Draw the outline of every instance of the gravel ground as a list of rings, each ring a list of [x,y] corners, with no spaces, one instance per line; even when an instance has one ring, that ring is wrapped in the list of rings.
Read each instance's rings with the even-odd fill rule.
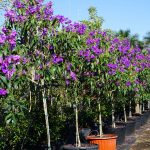
[[[127,136],[125,141],[122,145],[118,145],[117,148],[117,150],[150,150],[150,117],[146,124],[141,127],[139,128],[141,129],[136,130],[135,133],[130,136]]]

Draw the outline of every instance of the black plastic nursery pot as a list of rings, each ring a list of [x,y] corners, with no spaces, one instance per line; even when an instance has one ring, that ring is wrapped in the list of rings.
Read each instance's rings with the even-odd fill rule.
[[[116,122],[117,125],[125,125],[126,126],[126,130],[125,135],[127,136],[131,134],[135,131],[135,121],[133,120],[128,120],[127,122],[123,122],[119,121],[121,122]]]
[[[150,119],[150,109],[147,110],[148,114],[148,119]]]
[[[141,126],[141,116],[134,116],[127,119],[127,120],[131,121],[135,121],[135,130],[139,129]]]
[[[79,135],[80,137],[81,143],[87,143],[87,142],[86,138],[89,134],[90,136],[91,130],[90,128],[83,128],[79,131]]]
[[[134,133],[135,129],[135,124],[137,123],[133,120],[134,121],[128,121],[124,124],[126,124],[126,134],[125,135],[127,136],[133,133]]]
[[[64,145],[62,148],[62,150],[98,150],[98,145],[94,144],[81,144],[81,147],[76,147],[75,145],[67,144],[69,145]]]
[[[146,113],[142,113],[144,114],[141,114],[141,126],[145,125],[147,121],[147,118]]]
[[[143,114],[144,116],[144,118],[145,124],[148,120],[149,116],[149,112],[148,111],[144,111]]]
[[[116,128],[108,127],[107,126],[107,130],[106,128],[104,132],[106,133],[104,134],[110,134],[108,133],[113,134],[117,135],[117,142],[116,140],[118,146],[119,145],[120,145],[125,141],[125,137],[126,129],[125,125],[117,125]]]
[[[47,145],[27,145],[23,148],[25,149],[30,150],[47,150],[48,149]]]
[[[142,116],[141,114],[135,113],[136,114],[132,114],[134,115],[132,116],[136,118],[135,122],[136,120],[135,129],[139,129],[142,125],[143,124],[142,121],[143,121]]]

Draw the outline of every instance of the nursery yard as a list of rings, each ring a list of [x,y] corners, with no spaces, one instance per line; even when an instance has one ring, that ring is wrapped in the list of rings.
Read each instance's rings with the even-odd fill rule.
[[[135,133],[136,139],[135,143],[131,146],[130,150],[150,150],[150,119],[149,119],[147,124],[140,128],[142,129],[139,130]]]
[[[126,141],[122,145],[117,147],[117,150],[150,150],[150,117],[148,121],[143,127],[142,125],[138,131],[137,129],[135,133],[131,135],[126,137]]]

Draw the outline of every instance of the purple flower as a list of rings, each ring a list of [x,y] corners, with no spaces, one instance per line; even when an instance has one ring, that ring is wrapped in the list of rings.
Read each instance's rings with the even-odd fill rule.
[[[42,36],[46,36],[48,32],[48,29],[46,28],[45,27],[42,31]]]
[[[140,90],[137,88],[135,88],[134,91],[137,92]]]
[[[70,83],[70,81],[68,80],[66,80],[66,85],[69,85]]]
[[[120,85],[119,81],[117,81],[116,84],[118,87]]]
[[[143,54],[138,54],[140,55],[136,55],[136,59],[139,60],[144,60],[144,58],[145,58]]]
[[[124,39],[123,42],[122,40],[118,47],[119,51],[123,54],[126,54],[127,52],[130,48],[130,41],[128,39]]]
[[[6,34],[10,31],[4,26],[2,29],[2,32]]]
[[[96,46],[92,46],[92,48],[93,52],[97,55],[100,55],[102,52],[103,51]]]
[[[63,58],[55,55],[55,54],[51,57],[53,57],[52,60],[53,63],[56,64],[63,62]]]
[[[9,56],[11,57],[13,61],[18,61],[22,58],[18,55],[13,55]]]
[[[76,81],[77,79],[75,72],[70,71],[70,77],[74,80]]]
[[[6,40],[6,36],[4,34],[0,34],[0,44],[4,44]]]
[[[0,56],[0,64],[4,63],[3,62],[3,57]]]
[[[140,84],[139,80],[137,78],[135,81],[135,84]]]
[[[97,58],[92,54],[90,58],[93,59]]]
[[[114,70],[109,70],[108,73],[110,75],[115,75],[116,73],[116,71]]]
[[[114,38],[112,41],[112,43],[119,43],[119,39],[118,38]]]
[[[14,67],[11,69],[6,71],[8,72],[5,74],[7,78],[7,79],[11,79],[14,74],[16,70]]]
[[[79,34],[79,35],[83,35],[86,31],[86,27],[87,28],[85,24],[79,23],[73,23],[75,24],[70,24],[64,28],[66,31],[67,32],[75,32]]]
[[[117,68],[117,64],[108,63],[110,64],[106,65],[111,69],[115,69],[116,71]]]
[[[15,22],[16,20],[17,15],[15,11],[14,10],[10,10],[6,12],[5,17],[7,17],[10,21]]]
[[[125,71],[126,70],[122,67],[119,68],[119,69],[121,73],[124,73]]]
[[[80,50],[79,52],[79,56],[82,56],[80,57],[84,56],[84,50]]]
[[[72,64],[71,63],[67,63],[67,71],[70,71],[72,66]]]
[[[94,36],[96,33],[96,31],[92,31],[88,34],[91,36]]]
[[[8,92],[6,89],[5,89],[0,88],[0,95],[3,96],[9,93]]]
[[[125,56],[121,58],[121,63],[123,63],[127,69],[128,67],[129,69],[130,64],[130,60]]]
[[[17,17],[17,21],[21,23],[23,23],[27,18],[27,17],[22,15],[18,15]]]
[[[66,18],[65,17],[61,15],[57,15],[56,17],[55,15],[55,20],[56,18],[59,22],[60,23],[62,24],[68,19]]]
[[[90,51],[91,50],[87,49],[86,50],[84,53],[84,57],[88,58],[90,55]]]
[[[34,80],[38,81],[41,77],[41,75],[35,74],[35,76]]]
[[[24,8],[24,4],[19,0],[15,0],[13,4],[13,5],[18,9]]]
[[[44,19],[49,20],[53,19],[51,18],[53,14],[52,3],[53,2],[50,2],[46,4],[44,8]]]
[[[141,71],[139,70],[141,69],[136,67],[135,71],[137,72]]]
[[[131,86],[131,82],[129,81],[127,81],[126,84],[127,87]]]

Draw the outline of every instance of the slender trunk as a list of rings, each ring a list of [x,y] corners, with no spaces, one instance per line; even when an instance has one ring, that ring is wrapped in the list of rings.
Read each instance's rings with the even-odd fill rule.
[[[32,106],[32,93],[30,89],[30,101],[29,105],[30,103],[29,112],[31,112]]]
[[[29,105],[30,103],[29,112],[31,112],[32,106],[32,91],[33,85],[34,84],[30,83],[30,101]],[[31,81],[34,82],[35,78],[35,70],[33,66],[31,69]]]
[[[129,106],[129,117],[132,117],[132,108],[131,101],[130,99]]]
[[[136,104],[136,108],[135,109],[137,114],[138,112],[140,115],[140,106],[138,101]]]
[[[150,109],[150,101],[148,101],[148,109]]]
[[[112,127],[115,128],[116,128],[115,119],[115,118],[114,111],[115,113],[114,107],[114,103],[112,101]]]
[[[125,105],[123,105],[124,117],[124,122],[127,122],[127,117]]]
[[[140,103],[139,104],[139,113],[142,114],[142,107]]]
[[[37,102],[37,95],[35,95],[34,104],[35,106]],[[37,92],[37,90],[36,85],[34,90]]]
[[[101,108],[100,101],[99,104],[99,132],[101,137],[103,133],[102,128],[102,121]]]
[[[76,147],[81,147],[81,144],[79,135],[79,131],[78,118],[78,109],[76,104],[75,108],[75,112],[76,126]]]
[[[45,88],[42,90],[43,102],[43,103],[45,118],[46,124],[47,134],[47,138],[48,150],[51,150],[50,135],[49,124],[48,116],[47,103],[46,99]],[[42,86],[44,86],[44,80],[42,80]]]
[[[145,105],[143,101],[143,108],[142,109],[144,113],[145,110]]]

